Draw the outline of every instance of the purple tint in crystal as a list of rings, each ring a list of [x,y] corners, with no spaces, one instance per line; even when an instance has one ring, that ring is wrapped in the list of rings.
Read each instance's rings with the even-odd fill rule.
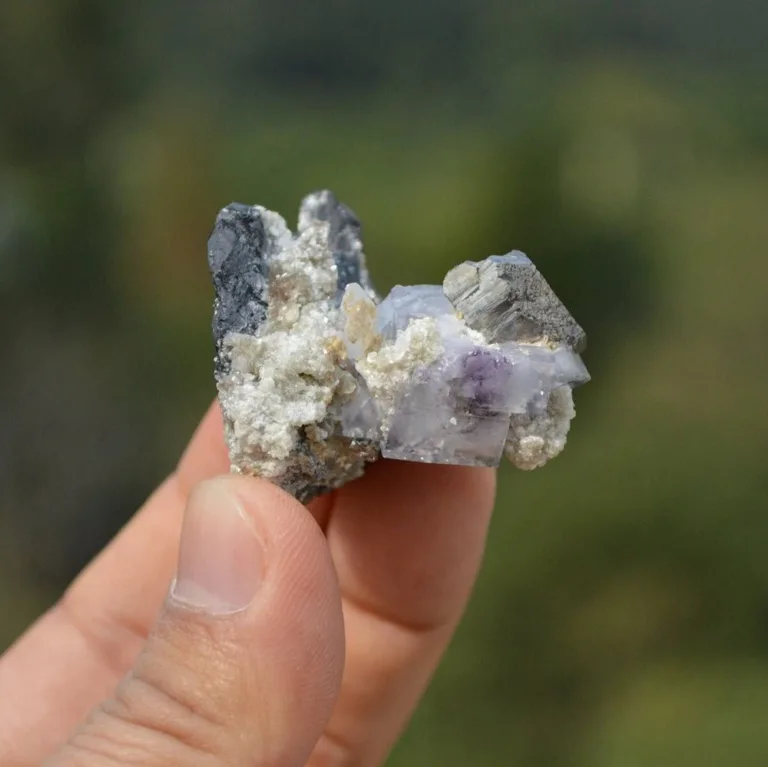
[[[209,262],[216,293],[213,328],[216,345],[216,376],[232,470],[269,479],[304,502],[361,476],[367,464],[381,456],[402,460],[473,466],[497,466],[503,453],[521,470],[539,467],[563,449],[574,410],[571,389],[590,379],[579,354],[587,337],[527,256],[519,251],[460,264],[447,273],[442,285],[397,286],[380,302],[368,278],[358,218],[327,189],[309,195],[302,203],[297,234],[292,233],[278,214],[257,206],[230,205],[219,214],[209,244]]]
[[[509,428],[509,413],[470,412],[465,402],[456,399],[451,390],[450,381],[444,377],[445,369],[439,364],[418,371],[397,402],[382,449],[382,454],[385,458],[433,463],[456,464],[472,466],[496,466],[500,460]]]
[[[475,412],[504,412],[509,414],[511,407],[511,399],[510,395],[513,365],[505,355],[494,349],[476,347],[463,356],[461,373],[455,382],[454,393],[457,398],[466,402],[468,408]]]

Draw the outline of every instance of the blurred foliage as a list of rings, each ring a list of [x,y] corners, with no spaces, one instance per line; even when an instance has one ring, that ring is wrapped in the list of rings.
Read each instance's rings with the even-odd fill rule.
[[[529,475],[505,469],[486,564],[467,619],[392,764],[672,767],[765,764],[768,759],[768,516],[766,510],[768,275],[768,102],[763,85],[768,8],[749,0],[718,4],[678,0],[628,4],[562,0],[414,3],[286,0],[282,3],[71,0],[5,0],[0,6],[0,303],[5,317],[0,375],[0,647],[8,644],[121,524],[173,462],[211,395],[210,291],[203,246],[216,210],[231,199],[264,203],[291,216],[303,192],[331,186],[361,214],[372,271],[383,291],[396,282],[434,282],[455,262],[517,247],[530,253],[589,334],[592,383],[576,394],[579,410],[568,451],[544,471]]]

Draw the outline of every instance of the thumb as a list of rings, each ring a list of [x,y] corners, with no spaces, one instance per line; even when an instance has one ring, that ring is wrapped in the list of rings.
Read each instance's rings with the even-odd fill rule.
[[[49,764],[56,767],[110,765],[259,765],[265,767],[290,767],[304,765],[329,718],[339,687],[344,655],[343,623],[336,577],[323,534],[307,510],[287,494],[263,481],[229,476],[201,484],[190,497],[183,524],[177,576],[158,621],[134,667],[109,700],[100,705]]]

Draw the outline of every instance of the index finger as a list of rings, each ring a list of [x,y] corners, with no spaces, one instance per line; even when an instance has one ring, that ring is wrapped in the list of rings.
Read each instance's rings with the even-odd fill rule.
[[[331,511],[327,534],[339,578],[346,629],[347,655],[340,698],[311,765],[350,764],[371,765],[380,764],[410,718],[459,622],[479,570],[494,498],[495,473],[488,469],[381,461],[371,467],[364,478],[340,490]]]

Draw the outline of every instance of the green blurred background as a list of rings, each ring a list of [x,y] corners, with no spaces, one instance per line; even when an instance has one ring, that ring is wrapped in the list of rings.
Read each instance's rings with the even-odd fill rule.
[[[592,383],[576,393],[578,414],[566,453],[543,471],[527,474],[504,468],[487,560],[468,616],[414,723],[391,759],[391,765],[586,767],[753,767],[768,765],[768,191],[768,5],[758,0],[609,2],[597,0],[399,0],[369,1],[1,0],[0,13],[0,649],[8,645],[124,521],[173,463],[211,396],[210,298],[204,245],[217,210],[232,199],[262,203],[292,218],[301,195],[328,186],[354,207],[364,222],[369,263],[378,285],[438,281],[455,262],[519,248],[530,254],[588,333]]]

